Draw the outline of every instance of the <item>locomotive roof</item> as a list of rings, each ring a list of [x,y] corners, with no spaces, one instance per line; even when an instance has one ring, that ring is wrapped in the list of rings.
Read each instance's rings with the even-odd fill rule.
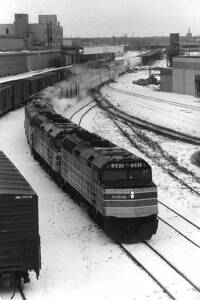
[[[45,105],[45,103],[39,100],[34,100],[34,102],[28,111],[31,111],[31,116],[33,119],[34,123],[38,126],[39,126],[44,129],[43,130],[47,132],[49,136],[51,136],[53,139],[59,136],[63,136],[66,133],[72,132],[72,131],[79,126],[76,124],[64,118],[60,115],[56,114],[54,110],[48,105]]]
[[[36,195],[35,191],[34,191],[30,185],[23,176],[14,165],[2,151],[0,151],[0,196],[3,195]]]
[[[98,168],[102,168],[106,163],[110,162],[135,161],[133,162],[144,161],[141,158],[131,153],[124,149],[119,147],[112,143],[96,135],[88,133],[88,136],[94,137],[94,139],[88,139],[80,138],[80,132],[77,136],[77,132],[66,136],[62,143],[63,148],[67,149],[70,152],[83,157]]]
[[[75,154],[75,155],[83,157],[98,168],[100,168],[104,165],[109,162],[130,161],[141,161],[142,159],[124,149],[118,147],[111,142],[101,137],[82,128],[76,124],[72,122],[57,114],[50,105],[46,104],[43,99],[35,99],[33,105],[36,111],[39,111],[39,115],[34,119],[35,124],[41,127],[53,138],[59,137],[64,140],[62,140],[62,147],[66,149],[70,152]]]
[[[25,106],[25,110],[27,114],[28,114],[30,119],[32,120],[37,116],[39,115],[39,112],[37,111],[32,103],[29,103],[29,104]]]

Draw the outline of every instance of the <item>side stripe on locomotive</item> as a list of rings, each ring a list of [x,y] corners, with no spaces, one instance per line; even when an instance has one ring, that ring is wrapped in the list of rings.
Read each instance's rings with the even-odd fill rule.
[[[108,216],[119,217],[124,218],[144,216],[150,215],[158,213],[157,200],[157,187],[150,187],[150,188],[116,189],[105,189],[104,199],[105,215]]]
[[[151,198],[153,199],[140,200],[136,201],[130,200],[110,200],[104,201],[104,206],[107,207],[139,207],[155,205],[157,204],[157,198]]]
[[[122,189],[121,191],[122,192],[118,194],[116,193],[112,194],[108,194],[106,193],[104,197],[105,200],[116,200],[116,201],[121,199],[126,200],[130,200],[128,199],[135,200],[147,200],[151,198],[157,198],[157,192],[149,192],[139,193],[134,190],[134,195],[131,190],[129,193],[124,193]]]
[[[122,211],[121,207],[106,207],[105,210],[105,215],[107,216],[111,216],[121,218],[128,218],[141,217],[150,216],[158,213],[158,209],[157,204],[155,205],[148,206],[130,207],[124,207]]]

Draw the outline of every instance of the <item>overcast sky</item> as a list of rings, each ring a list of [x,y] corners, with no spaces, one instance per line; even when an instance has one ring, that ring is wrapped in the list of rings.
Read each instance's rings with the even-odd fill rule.
[[[63,27],[65,37],[76,36],[90,37],[95,36],[117,36],[126,34],[129,36],[140,36],[167,35],[171,32],[178,32],[182,35],[186,35],[189,25],[194,35],[200,35],[200,0],[111,0],[0,0],[1,7],[0,12],[0,23],[13,23],[14,19],[14,13],[29,13],[29,22],[33,23],[37,22],[37,18],[38,14],[57,14],[58,19]]]

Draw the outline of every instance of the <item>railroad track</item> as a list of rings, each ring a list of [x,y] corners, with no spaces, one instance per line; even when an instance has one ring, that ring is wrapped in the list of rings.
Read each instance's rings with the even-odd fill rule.
[[[198,196],[200,196],[200,192],[192,187],[177,176],[176,175],[174,170],[169,170],[169,164],[173,165],[176,170],[177,168],[178,172],[183,172],[186,176],[190,175],[199,185],[200,181],[200,178],[197,178],[195,174],[187,169],[179,165],[173,157],[168,157],[164,152],[160,146],[160,145],[156,144],[156,149],[155,146],[155,142],[153,143],[150,139],[149,144],[150,144],[154,144],[153,151],[157,151],[160,153],[161,157],[158,158],[157,161],[158,166],[160,167],[174,179],[176,180],[182,185]],[[115,120],[113,120],[115,124],[125,137],[126,137],[132,144],[134,140],[134,145],[138,150],[144,154],[149,158],[152,160],[152,157],[153,156],[149,155],[149,151],[144,151],[144,147],[138,147],[137,143],[135,143],[135,140],[128,135],[122,128]],[[200,230],[200,227],[179,213],[173,209],[166,205],[160,201],[158,201],[158,203],[172,212],[186,222],[197,229],[198,230]],[[180,234],[185,238],[195,245],[195,246],[200,247],[200,245],[197,243],[193,241],[183,233],[181,232],[162,218],[159,219]],[[160,162],[163,157],[164,157],[167,162],[167,168],[162,164]],[[90,107],[82,116],[79,122],[79,124],[82,119],[93,107]],[[83,106],[83,108],[90,104],[92,101],[88,103],[88,104]],[[132,128],[128,123],[128,126]],[[79,109],[77,112],[81,111]]]
[[[105,111],[110,113],[114,118],[120,119],[130,123],[135,126],[137,126],[142,129],[147,130],[162,136],[175,140],[179,140],[183,142],[190,143],[196,145],[200,145],[200,138],[195,136],[191,136],[187,134],[181,133],[175,130],[158,125],[155,124],[137,117],[130,115],[124,111],[117,107],[112,104],[107,98],[103,97],[99,91],[95,91],[93,94],[93,98],[97,103],[99,107]]]
[[[191,230],[191,228],[195,229],[195,232],[199,233],[200,229],[200,227],[196,224],[179,213],[165,204],[158,200],[158,203],[162,206],[166,208],[171,212],[173,213],[177,220],[177,216],[179,218],[179,222],[178,223],[182,225],[182,228],[186,223],[190,228]],[[195,246],[200,249],[200,244],[197,242],[196,242],[186,235],[186,234],[179,230],[171,224],[168,222],[162,217],[160,217],[161,212],[160,211],[158,218],[159,220],[171,228],[175,231],[185,239]],[[181,224],[183,221],[185,224]]]
[[[195,246],[200,249],[200,245],[195,242],[186,235],[180,231],[168,222],[159,216],[158,215],[158,219],[164,223],[175,231],[185,239]]]
[[[168,104],[175,106],[179,106],[180,107],[189,109],[197,111],[200,111],[200,107],[186,104],[178,102],[171,101],[155,97],[147,96],[140,94],[123,90],[116,88],[112,87],[108,85],[108,89],[109,88],[114,91],[117,91],[119,93],[136,97],[149,100],[156,102]]]
[[[27,300],[27,299],[23,290],[23,289],[22,285],[18,285],[15,289],[12,296],[11,295],[11,299],[15,299],[14,298],[16,294],[16,291],[18,291],[20,295],[22,300]]]
[[[141,261],[140,261],[132,254],[126,249],[126,247],[119,243],[118,244],[118,245],[121,249],[129,258],[130,259],[148,275],[163,291],[170,299],[176,299],[171,293],[160,281],[160,280],[155,277],[152,273],[152,272],[147,269]]]
[[[173,286],[175,283],[175,279],[178,286],[180,284],[182,289],[181,293],[182,295],[186,292],[190,292],[195,295],[199,295],[200,287],[198,286],[183,273],[165,257],[157,250],[151,245],[147,242],[143,242],[144,249],[140,248],[138,252],[137,249],[130,249],[129,250],[130,246],[121,244],[122,243],[117,243],[121,250],[127,255],[129,259],[139,267],[155,282],[170,299],[183,299],[180,297],[174,294],[178,292],[175,286]],[[159,275],[159,268],[162,273],[166,274],[165,275],[165,283],[162,283],[163,279],[158,278],[163,276]],[[157,273],[157,275],[154,274]]]
[[[27,300],[26,296],[25,296],[22,286],[18,287],[18,290],[21,296],[21,297],[23,300]]]
[[[182,166],[180,166],[175,158],[168,155],[165,152],[161,147],[156,141],[151,139],[145,134],[145,130],[149,131],[148,126],[144,126],[133,121],[134,117],[128,115],[124,112],[120,110],[120,113],[118,113],[119,109],[112,105],[108,100],[104,98],[100,98],[95,95],[94,97],[99,107],[103,109],[109,116],[121,132],[129,141],[133,146],[147,157],[153,161],[166,173],[171,177],[177,181],[183,186],[199,197],[200,196],[200,192],[195,186],[191,186],[191,183],[187,183],[189,177],[199,185],[200,181],[200,178],[196,176],[193,172]],[[162,135],[173,140],[180,140],[186,143],[199,144],[200,138],[195,138],[195,142],[193,137],[186,137],[186,135],[175,136],[174,133],[171,137],[171,134],[164,134],[162,130]],[[119,122],[120,122],[127,126],[131,132],[129,133],[123,129]],[[180,173],[187,178],[182,178],[176,173]],[[160,134],[160,131],[153,130],[153,133]],[[169,129],[165,129],[166,133]],[[148,122],[144,121],[145,125]],[[144,144],[147,144],[145,149]],[[158,156],[156,158],[155,152]],[[196,141],[199,140],[199,142]]]
[[[162,163],[161,162],[162,158],[159,158],[155,159],[155,155],[151,156],[150,152],[142,147],[138,147],[137,141],[135,141],[135,139],[130,137],[130,135],[126,132],[118,125],[114,119],[115,126],[116,125],[121,132],[130,142],[136,148],[142,153],[150,159],[154,161],[161,169],[171,177],[177,181],[183,186],[193,193],[198,196],[200,196],[200,192],[185,182],[185,181],[175,174],[175,172],[172,168],[171,170],[170,167],[171,160],[167,160],[166,156],[165,158],[167,167]],[[158,200],[158,203],[172,212],[186,222],[198,230],[200,230],[200,227],[173,209],[166,205],[162,202]],[[200,245],[193,241],[183,233],[163,219],[163,218],[159,217],[162,222],[163,222],[180,234],[192,243],[200,249]],[[199,182],[199,178],[194,177],[193,178]],[[180,170],[175,163],[175,167],[179,169],[177,170],[180,171]],[[183,170],[185,174],[185,171],[187,174],[187,170]]]
[[[189,175],[199,186],[200,180],[197,176],[188,170],[180,166],[179,165],[174,158],[169,157],[161,151],[159,150],[159,146],[156,145],[155,141],[148,140],[148,138],[142,140],[142,143],[141,140],[141,135],[140,133],[135,135],[135,127],[134,127],[125,121],[123,122],[122,120],[122,123],[129,127],[132,132],[129,133],[121,127],[115,119],[113,121],[114,123],[120,131],[128,140],[134,147],[151,160],[167,174],[173,179],[174,179],[180,183],[184,188],[186,188],[199,197],[200,196],[200,192],[195,186],[191,186],[191,184],[187,183],[187,180],[180,177],[181,176],[176,173],[183,173],[183,175],[188,177]],[[147,143],[148,148],[145,148],[144,143]],[[134,137],[131,136],[131,133],[134,135]],[[155,154],[156,152],[157,156]],[[139,136],[139,141],[138,139]]]
[[[81,125],[82,120],[86,114],[94,108],[97,107],[97,104],[96,104],[91,107],[84,113],[83,114],[80,119],[79,121],[79,125]]]
[[[162,157],[164,156],[167,161],[171,164],[175,164],[175,167],[179,170],[177,171],[182,171],[186,174],[188,175],[188,173],[196,179],[199,184],[199,178],[195,178],[195,175],[191,172],[188,171],[188,169],[181,168],[174,159],[170,157],[169,159],[160,147],[161,146],[157,145],[157,149],[155,149],[155,145],[153,150],[159,150],[159,153],[160,151]],[[191,239],[185,234],[176,228],[162,217],[159,217],[159,220],[164,223],[175,231],[184,238],[197,247],[200,248],[200,245]],[[193,226],[195,229],[200,230],[200,227],[179,213],[173,209],[166,205],[160,201],[158,201],[159,204],[164,207],[171,211],[175,215],[177,216],[183,220],[191,226]],[[169,166],[165,169],[160,163],[160,157],[159,159],[159,166],[166,172],[170,175],[175,179],[179,181],[180,183],[188,188],[193,192],[199,196],[200,196],[200,193],[192,188],[175,175],[173,171],[169,171]],[[138,150],[147,156],[151,159],[153,158],[146,152],[143,152],[143,148],[138,148]],[[86,112],[84,112],[80,119],[79,124],[84,116],[95,106],[89,108]],[[122,132],[124,135],[124,132],[118,123],[117,125],[115,120],[114,119],[115,124]],[[126,136],[132,144],[133,140],[129,137],[131,136]],[[88,103],[89,104],[83,106],[82,108],[84,108],[89,105],[92,101]],[[82,109],[80,109],[76,112],[78,112]]]
[[[200,197],[200,191],[188,184],[185,179],[180,178],[177,173],[183,173],[185,177],[191,176],[192,180],[199,184],[200,182],[200,178],[196,176],[193,172],[179,165],[175,158],[170,156],[165,153],[159,144],[145,136],[145,138],[141,131],[135,133],[136,127],[131,125],[123,116],[120,116],[120,121],[129,127],[135,135],[133,136],[123,129],[116,120],[112,113],[111,116],[112,120],[124,136],[128,139],[131,144],[142,153],[147,157],[152,160],[166,173],[171,177],[177,181],[183,186],[189,190],[196,195]],[[166,205],[160,201],[157,202],[164,207],[171,211],[177,218],[177,216],[192,226],[198,231],[200,230],[200,227],[173,209]],[[188,237],[187,235],[176,228],[171,224],[161,217],[159,217],[160,221],[164,223],[175,231],[184,238],[197,247],[200,248],[200,245]],[[145,150],[143,143],[138,146],[138,136],[140,141],[141,140],[147,144],[149,148]],[[155,152],[159,153],[158,157],[155,156]],[[110,112],[109,107],[111,106],[107,105],[109,113]],[[152,153],[149,150],[151,147]],[[101,102],[100,106],[103,104]]]
[[[89,105],[95,101],[93,100],[91,100],[91,101],[81,107],[70,116],[69,120],[72,120],[73,117],[82,110]]]
[[[147,247],[151,252],[151,256],[153,252],[157,256],[156,260],[160,260],[168,266],[168,271],[166,272],[169,278],[171,272],[177,273],[178,283],[181,279],[183,286],[183,281],[186,287],[185,290],[192,289],[191,293],[199,294],[200,290],[200,287],[198,286],[184,274],[177,268],[165,257],[157,250],[153,246],[146,242],[144,242],[145,247]],[[176,293],[172,292],[166,283],[163,284],[159,278],[152,272],[150,268],[146,267],[144,263],[143,264],[143,259],[139,259],[129,251],[125,245],[118,243],[119,247],[123,250],[130,259],[152,278],[152,279],[163,291],[170,299],[177,299]],[[180,231],[168,222],[161,217],[159,217],[160,221],[162,222],[176,232],[194,246],[200,249],[200,245],[192,240],[187,235]],[[161,205],[169,210],[186,222],[198,230],[200,230],[200,227],[179,213],[173,209],[166,205],[160,201],[158,201]],[[91,108],[89,108],[83,115],[85,116],[87,112],[89,112]],[[170,159],[171,164],[174,161]],[[191,173],[191,177],[195,174]],[[196,191],[198,194],[199,195],[199,191]],[[151,258],[148,256],[149,260]],[[176,167],[178,167],[176,163]],[[119,123],[118,126],[119,128]],[[161,152],[163,155],[162,151]]]
[[[157,202],[169,210],[174,213],[181,218],[187,222],[191,225],[195,227],[196,229],[200,230],[200,227],[188,219],[182,215],[178,213],[178,212],[171,208],[167,205],[160,201]]]

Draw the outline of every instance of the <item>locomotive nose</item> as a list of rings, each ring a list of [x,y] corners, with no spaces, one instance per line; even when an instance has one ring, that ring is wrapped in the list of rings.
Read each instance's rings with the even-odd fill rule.
[[[157,202],[157,187],[151,187],[147,188],[123,189],[106,189],[104,196],[104,204],[105,208],[106,216],[110,216],[127,218],[149,216],[158,213]]]

